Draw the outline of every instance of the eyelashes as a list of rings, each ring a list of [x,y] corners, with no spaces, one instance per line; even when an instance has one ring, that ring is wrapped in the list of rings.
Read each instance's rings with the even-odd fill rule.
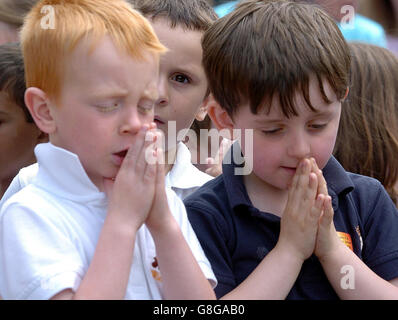
[[[120,104],[119,103],[115,103],[111,105],[98,105],[96,106],[99,110],[100,111],[105,113],[110,112],[119,108],[120,106]]]
[[[104,113],[108,113],[121,108],[123,104],[119,103],[112,103],[114,104],[104,105],[97,105],[95,106],[99,111]],[[151,112],[154,108],[154,103],[142,103],[137,106],[137,108],[143,112]]]
[[[326,128],[328,124],[329,123],[323,123],[321,124],[314,124],[308,125],[308,128],[312,131],[320,131]],[[266,130],[262,130],[262,133],[266,135],[274,135],[285,132],[285,128],[274,128],[276,129]]]

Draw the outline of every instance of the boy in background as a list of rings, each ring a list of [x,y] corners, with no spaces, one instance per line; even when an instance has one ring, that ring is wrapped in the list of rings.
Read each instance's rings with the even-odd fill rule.
[[[0,199],[14,177],[20,169],[36,162],[33,150],[37,143],[46,141],[47,137],[35,124],[25,104],[24,100],[25,84],[23,59],[20,47],[18,43],[7,43],[0,46],[0,145],[1,149],[0,156]]]
[[[193,153],[200,148],[195,144],[200,141],[189,134],[188,130],[194,121],[203,121],[207,113],[207,106],[210,101],[206,76],[202,64],[202,54],[201,39],[204,33],[217,18],[211,6],[204,0],[194,0],[190,1],[170,0],[161,1],[155,0],[130,0],[134,7],[149,19],[161,43],[168,48],[168,52],[161,57],[160,62],[159,87],[159,96],[155,106],[155,122],[158,128],[164,132],[166,145],[165,157],[166,161],[166,185],[170,186],[182,200],[213,177],[199,170],[192,164],[190,151],[182,141],[188,136],[190,143],[194,142]],[[175,132],[169,132],[169,128],[175,128]]]
[[[160,54],[165,51],[147,20],[122,0],[81,0],[77,1],[40,1],[27,16],[21,35],[21,41],[25,62],[27,85],[25,99],[30,112],[38,127],[49,135],[50,143],[37,146],[35,151],[40,169],[31,184],[5,201],[0,212],[0,293],[4,298],[19,299],[206,299],[215,296],[207,279],[214,280],[210,266],[193,232],[180,199],[170,190],[165,190],[163,168],[159,163],[163,151],[154,147],[159,137],[152,122],[154,105],[158,97],[157,83]],[[41,28],[42,8],[46,5],[53,6],[56,29]],[[148,161],[148,157],[157,159],[156,163]]]
[[[398,299],[398,212],[382,185],[375,179],[346,172],[332,155],[338,129],[342,102],[348,93],[350,62],[350,53],[346,42],[332,18],[316,6],[285,1],[244,1],[233,12],[215,22],[205,34],[203,41],[203,61],[211,92],[219,105],[211,107],[208,112],[218,129],[241,130],[241,142],[233,145],[233,151],[242,152],[246,162],[252,163],[252,171],[247,175],[234,175],[239,163],[223,164],[223,174],[205,185],[185,200],[188,216],[218,279],[217,296],[229,299]],[[245,147],[245,134],[253,134],[253,150]],[[350,271],[348,283],[342,278]]]

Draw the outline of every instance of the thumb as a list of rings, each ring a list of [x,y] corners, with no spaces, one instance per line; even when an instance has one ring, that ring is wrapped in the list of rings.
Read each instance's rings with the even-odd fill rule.
[[[327,196],[324,202],[324,207],[323,214],[320,221],[321,226],[326,227],[333,223],[333,219],[334,213],[330,196]]]

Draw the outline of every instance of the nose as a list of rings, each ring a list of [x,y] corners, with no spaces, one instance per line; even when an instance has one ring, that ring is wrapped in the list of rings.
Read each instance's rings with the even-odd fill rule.
[[[125,112],[121,113],[121,123],[119,131],[121,135],[130,134],[137,134],[143,124],[143,122],[136,106],[130,106],[128,107],[127,107]]]
[[[288,141],[288,148],[287,152],[289,156],[298,159],[298,160],[312,156],[311,155],[311,146],[309,138],[306,133],[302,131],[292,133],[289,137],[286,138],[290,141]]]
[[[169,102],[168,89],[168,82],[166,78],[164,77],[160,77],[158,83],[158,98],[156,101],[155,105],[156,107],[158,106],[162,107],[167,106]]]

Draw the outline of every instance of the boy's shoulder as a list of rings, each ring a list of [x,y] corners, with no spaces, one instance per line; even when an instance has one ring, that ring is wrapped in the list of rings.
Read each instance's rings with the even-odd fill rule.
[[[222,201],[223,197],[227,192],[224,179],[224,174],[222,174],[210,180],[204,184],[192,194],[185,198],[184,201],[185,205],[189,204],[193,204],[197,202],[201,202],[201,199],[215,200]]]
[[[59,203],[52,196],[52,195],[39,188],[33,184],[30,184],[12,195],[1,204],[0,211],[0,223],[7,225],[10,223],[13,224],[24,221],[47,221],[54,225],[58,225],[64,218],[64,213],[60,208]],[[23,229],[22,225],[19,226]]]
[[[183,200],[189,214],[191,210],[200,209],[201,212],[206,212],[209,214],[220,217],[222,216],[228,220],[235,208],[241,205],[248,206],[252,205],[248,199],[246,190],[244,184],[242,175],[235,175],[234,172],[236,166],[233,162],[228,164],[223,164],[223,174],[222,174],[206,183],[192,194]]]
[[[388,211],[394,215],[398,213],[397,209],[381,183],[377,180],[371,177],[361,175],[345,171],[338,161],[332,156],[323,171],[328,187],[329,194],[332,196],[333,207],[335,211],[339,209],[346,215],[355,214],[359,215],[364,222],[372,215],[381,211]]]
[[[0,209],[5,203],[9,198],[21,190],[32,182],[36,176],[38,171],[38,165],[39,164],[35,163],[27,167],[22,168],[19,172],[14,178],[7,189],[0,201]]]

